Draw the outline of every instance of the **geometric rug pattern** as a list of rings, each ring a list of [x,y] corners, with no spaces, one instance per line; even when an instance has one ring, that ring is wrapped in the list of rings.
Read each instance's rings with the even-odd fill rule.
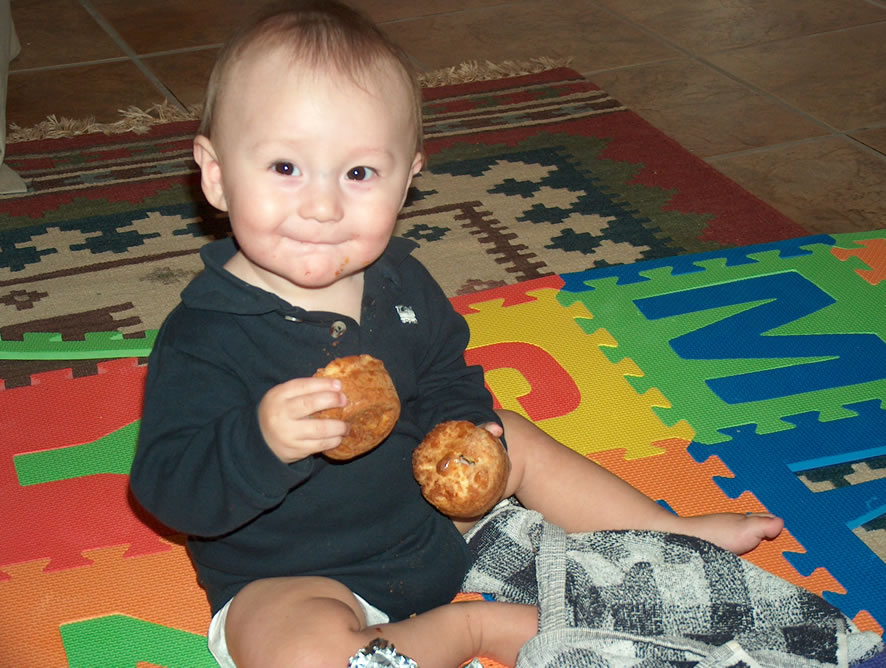
[[[536,74],[425,89],[424,116],[428,164],[415,180],[395,233],[421,244],[416,252],[451,297],[557,274],[804,236],[806,231],[714,170],[572,70],[561,68]],[[195,121],[156,125],[144,134],[90,135],[10,144],[6,161],[29,183],[26,195],[0,198],[0,340],[20,342],[25,334],[54,333],[69,341],[75,376],[96,372],[94,362],[78,360],[75,342],[92,333],[114,331],[128,338],[142,337],[159,326],[189,280],[201,269],[198,252],[205,243],[229,234],[228,219],[205,204],[191,150]],[[60,368],[62,364],[0,362],[0,375],[8,387],[27,385],[32,372]],[[117,340],[106,344],[124,354],[125,344]]]

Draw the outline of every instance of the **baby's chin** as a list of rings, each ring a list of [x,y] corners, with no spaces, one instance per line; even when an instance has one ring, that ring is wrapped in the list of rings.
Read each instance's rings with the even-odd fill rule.
[[[301,263],[289,280],[302,287],[318,289],[328,287],[341,280],[346,279],[362,269],[353,263],[346,257],[335,261],[307,262]]]
[[[299,250],[304,252],[290,254],[284,270],[289,281],[303,288],[323,288],[331,286],[337,282],[360,273],[373,263],[384,251],[385,245],[380,243],[376,247],[368,247],[364,244],[352,243],[342,244],[316,244],[310,249],[305,245],[300,245]]]

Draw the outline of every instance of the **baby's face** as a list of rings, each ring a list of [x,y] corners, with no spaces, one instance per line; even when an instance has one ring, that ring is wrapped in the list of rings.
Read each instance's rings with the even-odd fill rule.
[[[248,60],[234,70],[213,131],[212,143],[220,166],[224,202],[244,258],[276,286],[300,288],[325,288],[365,268],[380,256],[388,242],[412,178],[422,164],[416,151],[409,90],[393,70],[379,73],[362,88],[347,76],[332,72],[299,71],[280,52]]]

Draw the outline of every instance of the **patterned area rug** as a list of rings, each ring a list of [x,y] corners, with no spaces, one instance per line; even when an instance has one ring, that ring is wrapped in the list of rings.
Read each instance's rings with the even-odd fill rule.
[[[706,165],[572,70],[562,68],[524,76],[425,89],[428,166],[416,180],[397,232],[422,244],[418,253],[450,297],[554,274],[790,238],[805,234],[804,230]],[[64,139],[18,142],[9,146],[8,163],[29,182],[28,194],[0,200],[0,338],[18,341],[24,332],[52,332],[80,339],[86,332],[115,330],[134,337],[158,327],[190,278],[201,268],[197,252],[206,241],[228,234],[227,220],[204,203],[191,150],[194,121],[153,126],[146,134],[86,135]],[[27,384],[29,371],[58,367],[50,363],[0,363],[0,375],[9,387]],[[93,363],[77,364],[76,374],[95,372]]]
[[[866,629],[881,630],[884,620],[884,414],[886,370],[850,356],[830,374],[805,361],[834,358],[860,332],[875,361],[882,356],[886,248],[882,234],[805,238],[805,231],[716,172],[573,71],[562,67],[534,74],[425,89],[429,165],[417,179],[397,232],[422,244],[417,251],[472,327],[470,362],[484,365],[490,387],[501,405],[522,412],[576,450],[600,462],[679,513],[770,510],[787,517],[789,532],[749,557],[756,563],[826,597]],[[0,477],[0,597],[8,603],[0,617],[0,656],[18,666],[210,666],[205,644],[208,607],[178,536],[147,517],[127,494],[127,475],[137,437],[146,356],[156,329],[200,264],[197,254],[203,243],[228,234],[227,220],[204,205],[190,151],[194,121],[154,125],[144,134],[89,135],[11,144],[8,161],[31,186],[27,195],[0,200]],[[824,334],[824,348],[795,353],[805,334]],[[769,373],[781,366],[814,371],[798,381]],[[767,363],[740,348],[745,339],[763,346]],[[787,351],[760,334],[778,326]],[[678,351],[669,341],[685,334],[686,346]]]

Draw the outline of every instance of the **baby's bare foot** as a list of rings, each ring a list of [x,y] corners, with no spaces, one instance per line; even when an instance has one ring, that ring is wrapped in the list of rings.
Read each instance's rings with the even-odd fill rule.
[[[733,513],[718,513],[708,515],[680,518],[680,532],[701,538],[740,555],[753,550],[764,540],[776,539],[784,527],[784,521],[780,518],[764,513],[737,514]]]

